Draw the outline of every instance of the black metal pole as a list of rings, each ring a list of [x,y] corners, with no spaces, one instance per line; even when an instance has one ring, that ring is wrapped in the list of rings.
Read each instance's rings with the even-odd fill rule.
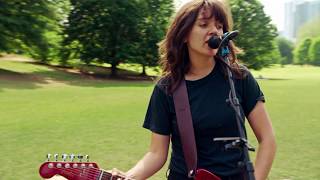
[[[222,40],[220,40],[220,44],[218,50],[218,56],[221,57],[225,64],[230,88],[229,96],[226,101],[235,111],[237,127],[239,132],[239,137],[228,137],[214,138],[214,141],[233,141],[230,143],[225,145],[225,149],[237,148],[241,149],[244,156],[244,160],[238,163],[238,166],[243,167],[245,171],[245,180],[255,180],[254,171],[254,167],[251,161],[250,162],[249,150],[254,151],[254,149],[249,144],[246,137],[245,131],[244,120],[244,116],[242,116],[241,107],[238,99],[236,94],[235,87],[233,79],[233,74],[231,70],[230,63],[228,56],[230,53],[228,46],[229,44],[229,40],[233,39],[238,33],[238,31],[234,31],[232,32],[228,32],[224,34]]]
[[[249,150],[249,144],[248,144],[244,129],[244,127],[245,129],[243,116],[241,116],[241,112],[240,105],[238,98],[237,98],[235,89],[234,85],[233,76],[231,71],[229,67],[227,67],[228,81],[229,81],[230,89],[229,97],[227,101],[234,110],[236,114],[237,125],[239,133],[239,139],[234,140],[229,146],[236,148],[239,147],[242,149],[242,153],[244,154],[244,160],[243,164],[241,163],[237,164],[244,167],[246,171],[246,178],[249,180],[255,180],[254,173],[254,168],[252,162],[250,161]],[[223,57],[224,61],[229,65],[229,60],[227,56]]]

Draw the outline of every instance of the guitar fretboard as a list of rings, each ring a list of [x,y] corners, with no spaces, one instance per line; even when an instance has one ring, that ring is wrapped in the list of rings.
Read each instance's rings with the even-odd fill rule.
[[[110,173],[105,170],[100,170],[100,175],[98,179],[96,180],[123,180],[126,178],[121,176],[116,175],[118,176],[114,176]]]

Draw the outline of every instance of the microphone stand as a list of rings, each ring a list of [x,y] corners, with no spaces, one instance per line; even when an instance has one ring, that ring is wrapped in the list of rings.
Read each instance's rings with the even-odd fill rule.
[[[238,130],[239,132],[239,137],[227,137],[215,138],[212,140],[217,141],[233,141],[230,143],[225,145],[226,150],[236,148],[241,149],[243,154],[244,154],[244,160],[237,163],[240,168],[245,168],[246,173],[245,174],[245,179],[248,180],[255,180],[254,173],[254,167],[251,161],[250,162],[249,151],[255,151],[255,149],[249,145],[245,133],[244,119],[242,115],[240,107],[242,107],[241,106],[237,97],[234,84],[232,71],[230,69],[230,62],[228,56],[230,53],[228,46],[230,38],[228,38],[228,36],[224,37],[221,43],[218,51],[218,55],[222,58],[224,62],[227,66],[226,71],[227,69],[228,81],[230,86],[230,90],[228,99],[226,101],[233,109],[235,111]]]

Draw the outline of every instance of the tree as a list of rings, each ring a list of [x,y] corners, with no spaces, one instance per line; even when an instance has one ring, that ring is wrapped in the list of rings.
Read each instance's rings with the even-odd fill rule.
[[[277,43],[280,54],[282,58],[281,63],[282,64],[292,64],[293,62],[293,54],[294,44],[290,41],[284,38],[280,37],[278,38],[277,39]]]
[[[141,64],[143,68],[142,75],[146,75],[145,66],[156,66],[159,58],[158,49],[157,43],[164,38],[165,33],[168,23],[169,19],[172,14],[174,9],[174,5],[172,0],[149,0],[145,2],[143,13],[143,21],[141,22],[139,27],[140,31],[140,36],[139,34],[140,39],[137,45],[137,54],[134,62]]]
[[[320,64],[320,36],[318,36],[318,37],[314,39],[310,47],[309,54],[310,60],[312,64],[317,65],[319,66]]]
[[[0,0],[0,52],[15,53],[25,53],[29,54],[33,57],[41,60],[46,62],[50,46],[49,40],[47,39],[46,34],[47,32],[52,30],[56,27],[56,23],[59,19],[55,10],[56,4],[62,1],[58,0],[54,2],[49,0],[43,0],[35,2],[30,0]]]
[[[235,39],[235,43],[242,49],[244,50],[244,53],[239,55],[239,59],[243,61],[249,68],[260,69],[278,61],[278,60],[273,58],[272,54],[275,54],[276,48],[274,44],[274,40],[277,35],[276,31],[276,27],[271,23],[271,18],[265,14],[263,10],[263,5],[259,1],[255,0],[249,0],[245,1],[241,0],[230,0],[230,5],[233,18],[234,22],[234,29],[239,30],[239,36]]]
[[[308,53],[312,42],[311,38],[307,38],[303,40],[298,47],[296,51],[296,53],[295,58],[297,63],[300,64],[310,64],[310,60],[309,55]]]
[[[304,24],[300,27],[297,34],[297,38],[296,43],[299,44],[306,38],[311,38],[320,36],[320,17],[315,17]]]
[[[63,42],[64,46],[73,47],[77,47],[77,53],[82,61],[89,63],[95,60],[102,63],[111,63],[111,76],[117,76],[117,65],[121,62],[127,62],[133,59],[136,54],[138,39],[139,41],[139,36],[138,25],[142,19],[142,10],[140,1],[136,0],[125,1],[113,0],[106,1],[96,0],[71,0],[72,9],[69,15],[68,21],[65,25],[65,31],[66,36]],[[67,52],[62,53],[67,56],[73,53],[67,50]]]

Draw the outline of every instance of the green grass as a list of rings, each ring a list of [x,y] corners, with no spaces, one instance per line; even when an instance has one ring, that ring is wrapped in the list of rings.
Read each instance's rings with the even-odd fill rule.
[[[77,153],[87,154],[104,169],[109,169],[115,167],[126,170],[135,164],[144,154],[149,147],[150,132],[141,128],[148,102],[153,86],[153,82],[121,81],[94,79],[34,64],[18,62],[0,61],[0,157],[2,164],[0,171],[0,179],[7,180],[24,179],[28,180],[39,179],[38,168],[44,160],[47,153]],[[275,162],[270,176],[271,180],[286,179],[296,180],[309,179],[320,179],[320,135],[319,112],[320,68],[312,67],[289,66],[283,69],[277,66],[258,72],[252,72],[256,77],[260,75],[268,79],[259,81],[267,100],[267,106],[277,135],[278,150]],[[152,178],[156,180],[164,179],[165,168]],[[253,144],[257,144],[250,132],[250,139]]]

